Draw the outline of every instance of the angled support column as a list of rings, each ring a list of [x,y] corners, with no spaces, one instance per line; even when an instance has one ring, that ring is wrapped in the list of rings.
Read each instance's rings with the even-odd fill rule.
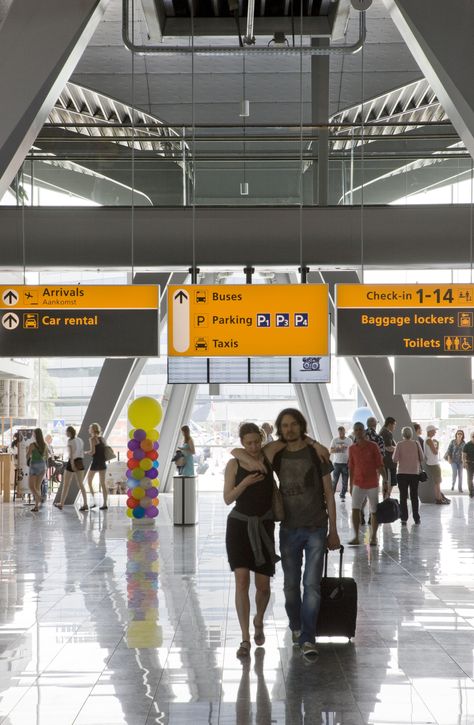
[[[104,428],[104,436],[106,437],[113,427],[118,417],[142,371],[148,358],[120,358],[118,359],[106,359],[100,373],[78,435],[87,446],[88,438],[88,426],[97,420]],[[70,505],[74,503],[78,494],[78,489],[75,476],[73,477],[65,504]],[[56,494],[55,503],[60,501],[62,485]],[[87,469],[90,462],[90,457],[85,457],[85,468]]]
[[[171,460],[173,456],[180,438],[180,427],[190,419],[199,385],[191,384],[183,385],[167,385],[163,399],[163,408],[164,414],[160,437],[160,468],[161,492],[171,491],[171,484],[173,473],[173,465]]]
[[[433,0],[383,0],[394,22],[424,75],[431,85],[447,114],[470,153],[474,156],[474,87],[472,81],[472,70],[474,66],[473,21],[473,5],[471,0],[450,0],[450,2],[433,2]]]
[[[28,0],[13,0],[0,30],[0,96],[2,103],[2,112],[0,116],[0,199],[5,193],[46,120],[50,111],[74,69],[104,13],[109,0],[82,0],[78,2],[65,2],[61,0],[43,0],[39,3]]]
[[[300,405],[308,422],[310,428],[313,432],[317,439],[327,446],[335,434],[336,428],[336,420],[326,385],[322,384],[294,384],[295,391]]]

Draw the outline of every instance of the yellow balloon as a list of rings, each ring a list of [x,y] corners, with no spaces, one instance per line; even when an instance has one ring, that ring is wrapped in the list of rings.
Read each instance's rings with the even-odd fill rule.
[[[133,439],[135,431],[135,429],[134,428],[129,431],[129,439]]]
[[[146,432],[146,437],[151,440],[153,441],[157,441],[160,437],[159,432],[155,429],[151,429],[147,431]]]
[[[138,500],[142,499],[145,495],[145,491],[142,487],[138,486],[132,489],[132,497]]]
[[[145,458],[141,460],[139,465],[141,469],[145,471],[150,470],[153,466],[152,462],[149,458]]]
[[[127,507],[126,513],[129,518],[133,518],[133,510],[128,508]]]
[[[128,419],[135,428],[151,429],[158,425],[162,418],[162,410],[161,406],[157,400],[147,396],[143,396],[133,401],[128,409]]]

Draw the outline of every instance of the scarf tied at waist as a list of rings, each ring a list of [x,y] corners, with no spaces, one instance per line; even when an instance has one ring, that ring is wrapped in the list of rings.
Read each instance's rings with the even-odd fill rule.
[[[233,509],[228,516],[247,523],[247,532],[257,568],[265,564],[264,547],[268,553],[272,564],[277,563],[281,559],[276,554],[273,541],[269,536],[262,521],[274,519],[272,510],[267,511],[263,516],[248,516]]]

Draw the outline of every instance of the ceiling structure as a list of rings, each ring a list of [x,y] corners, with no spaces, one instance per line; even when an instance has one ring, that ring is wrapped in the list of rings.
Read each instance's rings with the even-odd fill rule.
[[[70,80],[131,104],[133,85],[134,105],[172,125],[190,124],[192,119],[192,92],[195,100],[195,122],[199,124],[226,124],[241,123],[239,116],[243,90],[243,60],[241,55],[204,57],[174,56],[134,55],[134,81],[132,85],[132,55],[124,46],[122,39],[122,0],[110,0],[104,16],[76,68]],[[362,61],[364,66],[363,95],[366,100],[421,78],[422,74],[385,8],[382,0],[375,0],[367,13],[367,38],[363,54],[330,56],[329,115],[360,103],[362,92],[361,73]],[[249,124],[300,124],[300,56],[296,55],[247,56],[245,62],[245,94],[250,103]],[[304,56],[302,60],[304,122],[311,122],[311,58]],[[331,40],[336,44],[356,42],[359,32],[359,13],[351,8],[344,38]],[[133,34],[136,43],[150,43],[146,22],[137,1]],[[189,36],[163,40],[164,44],[189,44]],[[195,77],[193,90],[191,80],[193,61]],[[229,44],[229,37],[213,41]],[[349,1],[341,0],[346,7]]]

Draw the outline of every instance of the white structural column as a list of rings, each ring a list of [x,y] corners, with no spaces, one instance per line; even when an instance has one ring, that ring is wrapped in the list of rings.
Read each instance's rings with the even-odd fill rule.
[[[161,491],[165,492],[170,489],[172,477],[175,472],[171,460],[181,437],[180,429],[183,424],[188,424],[191,417],[198,388],[197,384],[184,384],[182,385],[170,385],[166,387],[162,403],[163,407],[163,419],[160,436],[160,471]]]
[[[329,396],[326,384],[294,384],[295,392],[303,413],[308,421],[309,428],[320,442],[327,446],[336,433],[336,427],[337,423]]]
[[[102,17],[109,0],[83,0],[72,2],[61,0],[42,0],[36,3],[29,0],[13,0],[0,29],[0,96],[2,107],[0,118],[0,199],[5,193],[46,120],[50,111],[74,69],[98,24]]]
[[[473,26],[474,10],[472,0],[452,0],[445,2],[430,0],[383,0],[393,20],[424,75],[432,87],[459,135],[470,152],[474,157],[474,86],[472,79],[474,60]]]

